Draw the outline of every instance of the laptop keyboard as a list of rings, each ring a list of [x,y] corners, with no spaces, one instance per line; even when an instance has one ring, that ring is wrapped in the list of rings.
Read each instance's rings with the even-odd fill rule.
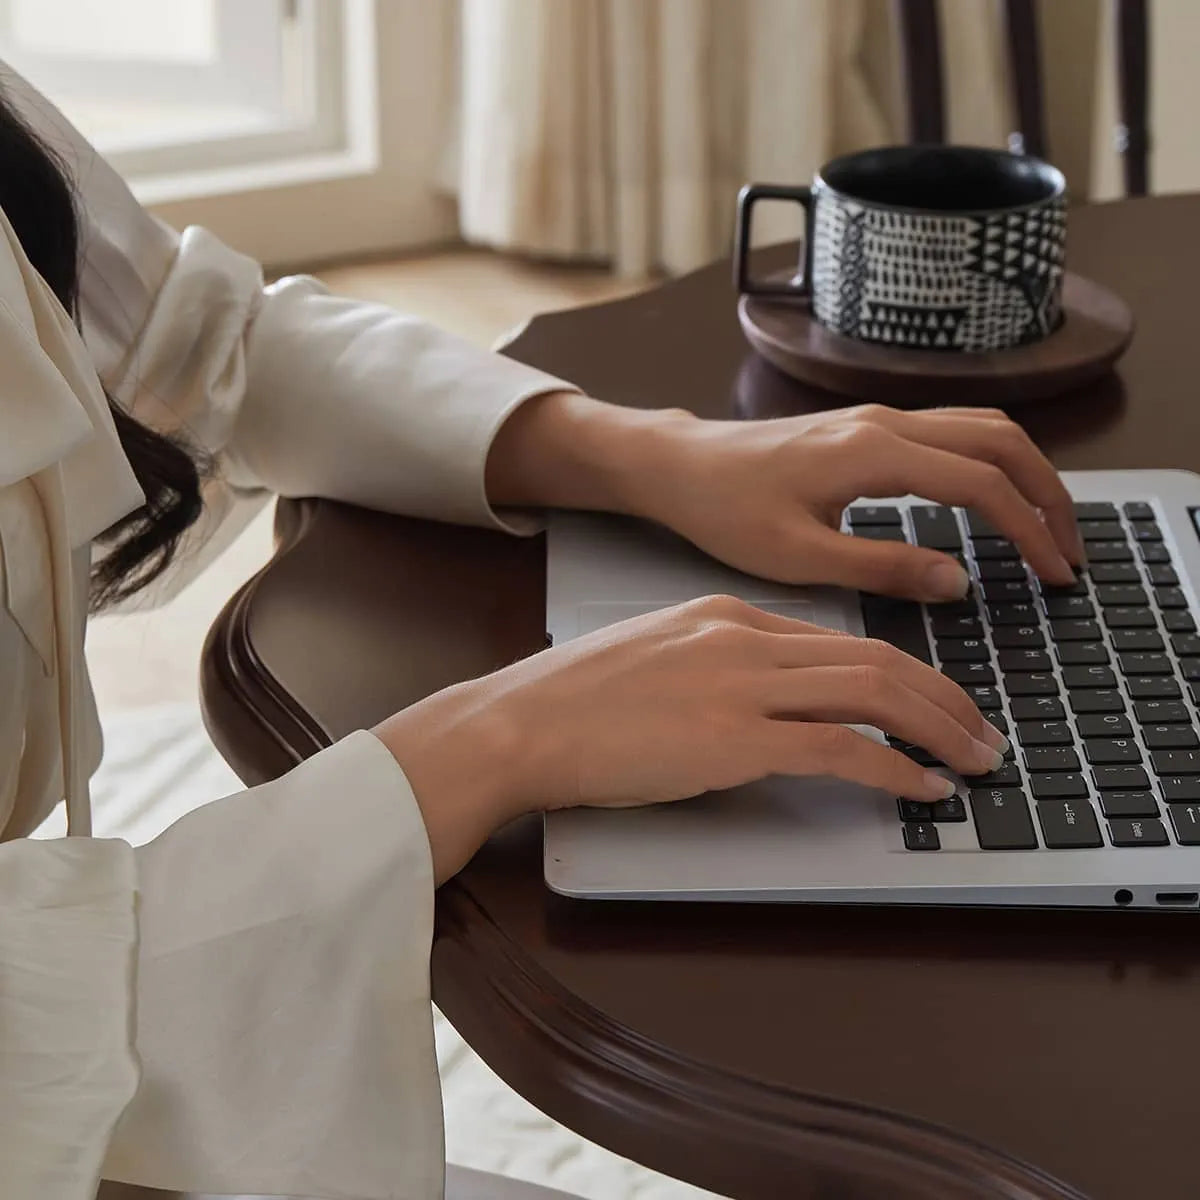
[[[857,536],[913,543],[957,556],[972,576],[971,594],[961,602],[932,606],[864,594],[862,608],[867,635],[890,642],[959,682],[990,721],[1011,739],[1013,748],[1001,770],[968,780],[968,795],[933,804],[898,801],[904,844],[911,852],[940,850],[939,825],[970,821],[982,850],[1013,850],[1200,845],[1200,723],[1200,634],[1150,502],[1080,502],[1075,507],[1090,566],[1072,588],[1043,587],[1021,560],[1016,548],[977,513],[933,505],[856,505],[847,510],[848,531]],[[894,747],[927,767],[944,765],[923,749],[889,738]]]

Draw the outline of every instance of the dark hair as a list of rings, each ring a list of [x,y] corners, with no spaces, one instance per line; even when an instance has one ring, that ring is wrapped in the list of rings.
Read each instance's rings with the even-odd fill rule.
[[[131,418],[110,396],[109,403],[120,442],[146,498],[145,504],[119,521],[98,539],[107,551],[92,571],[91,605],[94,610],[127,597],[156,578],[170,564],[182,535],[202,512],[200,460],[181,441],[153,431]],[[15,111],[0,87],[0,203],[28,258],[68,312],[77,318],[80,258],[79,227],[74,192],[64,166]]]

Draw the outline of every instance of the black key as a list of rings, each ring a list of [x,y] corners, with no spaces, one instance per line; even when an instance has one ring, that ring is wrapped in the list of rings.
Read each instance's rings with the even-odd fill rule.
[[[1150,520],[1155,518],[1153,506],[1146,502],[1130,501],[1123,506],[1125,515],[1131,520]]]
[[[1073,712],[1077,714],[1100,713],[1123,713],[1125,709],[1125,701],[1120,692],[1109,689],[1074,690],[1069,693],[1069,700]]]
[[[1184,679],[1190,683],[1194,683],[1200,680],[1200,658],[1190,657],[1180,658],[1180,670]]]
[[[1146,845],[1153,846],[1160,846],[1169,844],[1167,833],[1160,820],[1156,818],[1116,818],[1109,821],[1109,832],[1113,845],[1121,847]]]
[[[1066,642],[1056,645],[1055,651],[1060,664],[1065,667],[1079,665],[1107,665],[1110,659],[1106,645],[1102,642]]]
[[[1023,563],[1019,559],[984,560],[977,564],[977,576],[984,584],[999,581],[1023,581],[1028,577]]]
[[[932,821],[948,823],[961,822],[966,821],[966,809],[964,801],[956,796],[949,799],[935,802],[932,807]]]
[[[1163,778],[1159,780],[1162,791],[1163,799],[1168,802],[1193,802],[1200,801],[1200,778],[1191,776],[1187,777],[1175,777]]]
[[[1106,607],[1111,605],[1142,606],[1147,605],[1147,596],[1140,584],[1102,584],[1095,587],[1096,598],[1101,605]]]
[[[975,781],[977,786],[991,788],[1019,786],[1021,782],[1021,776],[1017,766],[1015,762],[1004,764],[997,770],[979,777]]]
[[[1119,520],[1082,520],[1077,523],[1081,536],[1087,541],[1123,540],[1125,535],[1123,527]]]
[[[853,505],[848,510],[848,516],[850,527],[856,530],[861,526],[894,526],[899,527],[901,523],[901,514],[898,508],[890,506],[864,505]]]
[[[1030,785],[1033,796],[1039,800],[1077,798],[1087,797],[1089,793],[1087,782],[1080,773],[1040,773],[1030,775]]]
[[[1148,564],[1170,564],[1171,560],[1167,548],[1160,543],[1139,543],[1139,550],[1142,561]]]
[[[1001,733],[1007,737],[1009,733],[1009,728],[1007,720],[1003,713],[999,711],[990,711],[984,714],[987,721]],[[1010,753],[1009,757],[1013,757]]]
[[[935,825],[927,822],[906,822],[903,826],[903,835],[906,848],[916,851],[935,850],[940,850],[940,839]]]
[[[1167,654],[1159,652],[1147,652],[1145,653],[1126,653],[1118,656],[1119,667],[1124,675],[1171,675],[1173,671],[1173,663]]]
[[[994,630],[992,636],[992,642],[999,649],[1043,649],[1046,643],[1039,626],[1013,626],[1003,626]]]
[[[1141,629],[1118,629],[1110,632],[1111,639],[1114,647],[1117,651],[1161,651],[1164,647],[1163,641],[1157,630]]]
[[[1086,619],[1094,616],[1094,608],[1090,600],[1084,596],[1047,596],[1044,602],[1046,612],[1048,617],[1052,619]]]
[[[925,748],[899,739],[888,737],[888,744],[895,750],[923,766],[938,766],[942,765],[939,759],[931,752]]]
[[[903,530],[899,525],[868,525],[855,527],[852,530],[853,534],[858,537],[872,540],[882,540],[896,542],[906,542],[907,539]]]
[[[990,661],[990,651],[985,641],[977,639],[957,639],[937,638],[935,643],[938,656],[942,662],[954,662],[977,663]]]
[[[1141,750],[1135,741],[1127,738],[1095,739],[1086,739],[1084,744],[1087,761],[1093,765],[1122,764],[1141,763]]]
[[[1192,717],[1185,705],[1180,700],[1142,700],[1134,703],[1134,716],[1139,723],[1145,724],[1149,723],[1166,724],[1180,723],[1191,724]]]
[[[1011,696],[1058,696],[1058,680],[1042,671],[1028,671],[1004,676],[1004,690]]]
[[[1027,582],[1017,581],[991,581],[983,584],[983,591],[985,599],[989,606],[993,604],[1016,603],[1030,603],[1032,599],[1032,592]]]
[[[1131,564],[1117,563],[1098,563],[1089,565],[1089,573],[1095,585],[1106,584],[1139,583],[1141,578],[1137,567]]]
[[[1200,739],[1194,729],[1189,726],[1180,724],[1150,725],[1143,727],[1142,734],[1146,747],[1151,750],[1182,749],[1200,749]]]
[[[966,688],[967,693],[981,711],[999,710],[1002,706],[1001,694],[996,687],[985,686],[970,686]]]
[[[1149,564],[1147,568],[1147,574],[1152,585],[1157,586],[1175,586],[1179,582],[1177,574],[1170,565],[1158,564]]]
[[[1178,699],[1180,695],[1179,685],[1173,678],[1156,676],[1152,677],[1138,676],[1126,678],[1126,685],[1132,699]]]
[[[1032,603],[1002,603],[989,605],[987,610],[990,623],[995,627],[1015,625],[1022,626],[1036,624],[1039,616],[1035,607]]]
[[[1147,790],[1151,784],[1144,766],[1110,765],[1094,767],[1092,773],[1097,789],[1101,791],[1126,791]]]
[[[1171,777],[1200,775],[1200,750],[1154,750],[1150,755],[1152,768],[1158,775]]]
[[[963,686],[974,685],[995,685],[996,677],[990,663],[948,662],[941,667],[941,672],[955,682]]]
[[[973,538],[971,545],[972,552],[977,561],[983,561],[1013,559],[1020,559],[1020,553],[1012,542],[1004,538]]]
[[[1131,527],[1135,540],[1139,542],[1161,542],[1163,536],[1157,523],[1152,520],[1132,522]]]
[[[911,514],[916,544],[923,547],[945,551],[961,550],[962,543],[957,521],[952,510],[943,506],[918,506],[911,509]]]
[[[1127,737],[1133,734],[1132,725],[1127,716],[1119,714],[1088,714],[1077,716],[1076,725],[1079,735],[1084,738],[1093,737]]]
[[[1160,609],[1187,609],[1187,599],[1182,589],[1175,587],[1157,587],[1154,591],[1154,599]]]
[[[904,821],[927,821],[932,819],[932,804],[905,799],[898,799],[900,818]]]
[[[1101,811],[1105,817],[1158,817],[1159,809],[1152,791],[1142,791],[1106,791],[1100,793]]]
[[[968,615],[958,616],[943,614],[935,610],[931,610],[931,622],[934,635],[940,637],[970,638],[983,636],[984,626],[977,615]]]
[[[1110,629],[1123,628],[1156,628],[1156,622],[1153,611],[1146,607],[1136,607],[1113,606],[1105,609],[1103,614],[1106,624]]]
[[[1056,641],[1088,641],[1100,639],[1102,634],[1099,624],[1095,620],[1087,619],[1055,619],[1050,622],[1051,637]]]
[[[1089,563],[1100,563],[1131,562],[1133,558],[1133,553],[1129,545],[1123,540],[1118,541],[1096,541],[1087,543],[1087,552]]]
[[[1163,613],[1163,623],[1168,632],[1181,632],[1188,633],[1196,631],[1196,624],[1190,612],[1185,610],[1174,610]]]
[[[997,538],[1003,536],[999,530],[985,517],[977,511],[968,509],[965,513],[969,532],[972,538]]]
[[[1107,502],[1075,502],[1074,508],[1077,521],[1090,520],[1116,520],[1118,516],[1115,505]]]
[[[1024,756],[1027,769],[1032,772],[1080,771],[1081,765],[1078,756],[1073,747],[1059,746],[1036,746],[1024,750]]]
[[[970,794],[971,808],[977,835],[981,848],[997,850],[1012,849],[1036,849],[1038,844],[1029,811],[1028,803],[1022,791],[1015,788],[972,788]]]
[[[860,601],[866,636],[885,641],[925,663],[932,666],[932,660],[919,604],[880,596],[864,595]]]
[[[1010,672],[1047,671],[1052,669],[1053,663],[1048,653],[1044,650],[1030,649],[1005,649],[998,652],[998,659],[1001,670],[1006,674]]]
[[[1116,676],[1109,666],[1089,665],[1073,665],[1063,668],[1063,679],[1066,687],[1071,691],[1089,688],[1115,688],[1117,683]]]
[[[1200,635],[1193,633],[1185,633],[1181,634],[1172,634],[1170,639],[1172,647],[1176,654],[1183,656],[1194,655],[1200,655]]]
[[[1011,698],[1010,703],[1011,714],[1015,720],[1049,720],[1060,719],[1066,716],[1062,701],[1058,697],[1040,696],[1023,696]]]
[[[1086,598],[1088,594],[1087,582],[1084,578],[1077,576],[1074,582],[1069,585],[1056,585],[1039,581],[1039,587],[1044,597],[1064,598]]]
[[[1086,799],[1078,800],[1067,799],[1063,800],[1040,800],[1036,805],[1046,847],[1053,849],[1085,848],[1102,846],[1103,842],[1093,809]]]
[[[1023,721],[1017,723],[1017,736],[1021,746],[1072,745],[1073,741],[1070,725],[1064,721]]]
[[[1200,845],[1200,806],[1184,804],[1172,804],[1168,807],[1177,842],[1182,845]]]

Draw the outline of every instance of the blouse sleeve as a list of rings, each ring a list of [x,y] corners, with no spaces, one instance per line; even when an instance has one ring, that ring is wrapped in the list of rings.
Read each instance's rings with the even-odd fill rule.
[[[313,277],[293,276],[264,287],[261,266],[197,226],[177,234],[141,208],[124,182],[49,102],[10,70],[2,76],[6,90],[31,125],[54,147],[74,179],[80,199],[83,263],[80,298],[84,336],[106,386],[137,416],[155,427],[183,432],[218,456],[218,479],[208,498],[209,513],[220,519],[248,494],[321,495],[398,513],[528,532],[537,522],[521,514],[497,515],[488,503],[483,482],[486,458],[496,431],[517,406],[533,396],[572,385],[381,305],[334,297]]]
[[[366,1200],[441,1197],[444,1150],[428,971],[433,915],[432,867],[423,822],[405,777],[386,748],[371,733],[356,732],[280,779],[198,809],[133,854],[136,862],[139,924],[134,1045],[141,1065],[141,1083],[115,1129],[101,1176],[163,1189],[221,1194],[281,1194]]]

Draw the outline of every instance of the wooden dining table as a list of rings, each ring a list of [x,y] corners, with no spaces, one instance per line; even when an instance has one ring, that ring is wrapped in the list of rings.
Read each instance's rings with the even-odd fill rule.
[[[434,1001],[503,1080],[552,1117],[611,1150],[695,1185],[744,1200],[1021,1200],[1086,1196],[1099,1200],[1194,1200],[1200,1194],[1195,1073],[1200,1071],[1200,919],[1194,914],[579,901],[551,894],[541,879],[541,820],[530,816],[497,833],[466,869],[439,890],[431,966]],[[279,503],[275,558],[228,603],[210,634],[202,666],[205,719],[217,746],[247,784],[271,779],[339,737],[454,682],[495,669],[545,647],[545,541],[388,516],[316,499]],[[1081,391],[1011,409],[1060,468],[1200,468],[1200,335],[1194,291],[1200,278],[1200,196],[1173,196],[1075,208],[1069,216],[1069,266],[1118,292],[1133,308],[1137,332],[1117,371]],[[507,346],[505,353],[572,380],[603,400],[639,407],[682,406],[708,417],[749,421],[847,404],[846,398],[797,385],[751,353],[740,331],[725,262],[627,299],[534,318]],[[770,271],[795,260],[795,246],[763,250],[757,267]]]

